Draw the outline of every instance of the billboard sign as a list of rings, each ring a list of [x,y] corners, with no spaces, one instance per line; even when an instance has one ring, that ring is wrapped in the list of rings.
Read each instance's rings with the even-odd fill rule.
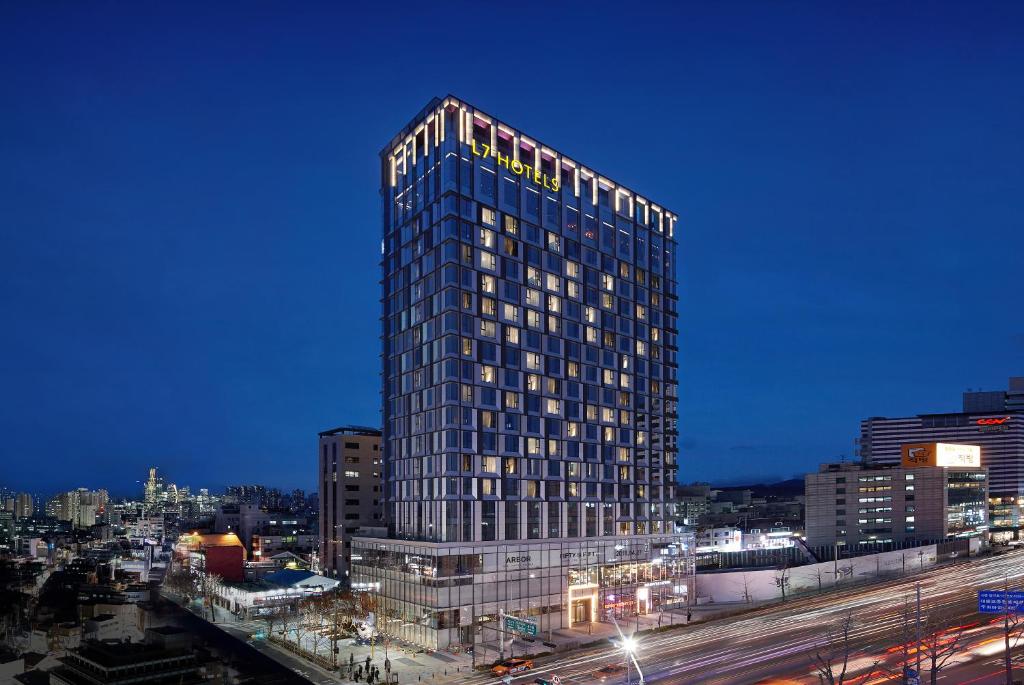
[[[981,450],[979,446],[947,443],[917,443],[902,445],[902,466],[906,468],[925,467],[981,467]]]

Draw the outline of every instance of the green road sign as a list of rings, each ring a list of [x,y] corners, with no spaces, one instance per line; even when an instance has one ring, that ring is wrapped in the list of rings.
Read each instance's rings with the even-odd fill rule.
[[[538,628],[536,624],[523,619],[510,616],[505,616],[505,629],[510,632],[514,632],[533,637],[538,636]]]

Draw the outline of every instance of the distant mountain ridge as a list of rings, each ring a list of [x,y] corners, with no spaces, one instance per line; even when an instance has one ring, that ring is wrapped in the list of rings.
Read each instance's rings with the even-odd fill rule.
[[[745,484],[737,485],[733,484],[721,485],[711,484],[712,489],[729,491],[742,490],[751,490],[754,497],[764,497],[768,496],[783,497],[790,497],[804,494],[804,479],[800,477],[771,483]]]

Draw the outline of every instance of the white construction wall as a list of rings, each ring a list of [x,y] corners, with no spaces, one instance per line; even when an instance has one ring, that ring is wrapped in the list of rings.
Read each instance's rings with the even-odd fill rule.
[[[875,578],[913,573],[937,564],[936,545],[921,547],[820,563],[789,568],[784,570],[770,569],[738,570],[696,574],[696,600],[699,605],[718,603],[758,602],[782,599],[781,583],[786,583],[785,596],[861,582]]]

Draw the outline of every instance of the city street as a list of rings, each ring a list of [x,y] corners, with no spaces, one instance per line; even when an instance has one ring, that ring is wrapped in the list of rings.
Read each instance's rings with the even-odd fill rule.
[[[891,649],[899,645],[904,599],[912,601],[915,583],[921,582],[922,613],[942,617],[960,625],[979,624],[964,631],[967,648],[961,662],[940,673],[944,683],[1001,683],[998,660],[1002,653],[999,615],[977,614],[977,588],[1000,588],[1006,580],[1018,588],[1024,575],[1024,555],[1016,552],[947,565],[909,577],[793,600],[786,605],[757,610],[743,616],[674,630],[660,635],[639,636],[637,658],[648,683],[703,683],[720,685],[818,683],[811,660],[825,642],[826,630],[849,614],[853,617],[851,668],[855,685],[886,682],[893,679],[884,669],[897,667],[899,654]],[[513,680],[527,684],[540,675],[558,675],[563,683],[583,684],[596,682],[593,672],[606,664],[622,661],[622,652],[610,646],[576,651],[570,654],[538,659],[535,668]],[[465,682],[500,683],[498,679],[481,673]]]

